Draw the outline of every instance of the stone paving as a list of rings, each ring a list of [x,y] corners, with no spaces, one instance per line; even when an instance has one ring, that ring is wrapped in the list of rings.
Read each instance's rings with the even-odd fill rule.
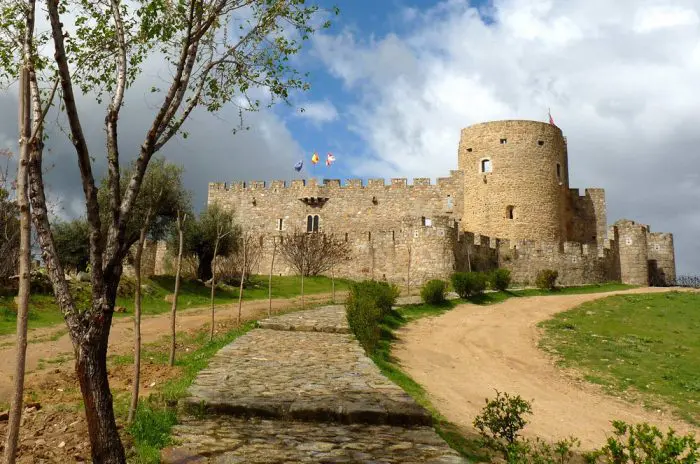
[[[292,313],[260,321],[259,327],[219,351],[195,380],[180,404],[181,423],[172,430],[176,445],[162,451],[162,462],[168,464],[201,463],[346,463],[350,462],[383,463],[466,463],[432,430],[430,414],[400,388],[385,378],[348,331],[343,306],[336,305],[302,312]]]

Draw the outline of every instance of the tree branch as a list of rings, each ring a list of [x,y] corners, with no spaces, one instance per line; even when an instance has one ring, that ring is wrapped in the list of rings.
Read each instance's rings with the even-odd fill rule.
[[[86,203],[87,218],[90,225],[90,259],[92,271],[92,292],[94,301],[99,301],[102,295],[103,277],[102,261],[103,245],[101,234],[101,224],[97,194],[87,143],[82,128],[73,90],[70,70],[65,51],[63,25],[60,20],[58,9],[58,0],[47,0],[48,9],[55,51],[54,58],[58,68],[58,73],[60,77],[63,99],[70,127],[72,141],[76,151]]]

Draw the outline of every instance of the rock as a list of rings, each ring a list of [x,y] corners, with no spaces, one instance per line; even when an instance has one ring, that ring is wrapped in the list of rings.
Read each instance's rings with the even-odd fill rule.
[[[90,276],[88,273],[84,272],[81,271],[76,274],[75,279],[78,282],[86,282],[90,280]]]
[[[65,443],[66,445],[65,441],[61,441],[58,445],[58,448],[62,448],[65,447]]]
[[[32,409],[36,411],[40,410],[41,408],[41,404],[38,402],[26,402],[25,405],[25,410]]]
[[[169,294],[164,297],[164,301],[169,302],[167,303],[172,303],[174,300],[174,294]]]
[[[125,313],[127,312],[127,308],[122,306],[115,306],[114,311],[116,313]]]

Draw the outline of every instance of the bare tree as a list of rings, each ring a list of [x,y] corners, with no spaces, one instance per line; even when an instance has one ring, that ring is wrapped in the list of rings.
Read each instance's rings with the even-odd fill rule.
[[[297,231],[286,236],[280,244],[280,253],[285,261],[301,275],[302,308],[304,304],[304,276],[315,276],[330,270],[350,258],[351,253],[349,244],[343,240],[335,238],[333,234],[315,233],[306,233]]]
[[[241,257],[241,269],[239,293],[238,310],[237,322],[240,326],[242,315],[242,300],[244,284],[245,280],[249,277],[256,262],[259,261],[262,250],[262,236],[259,237],[259,242],[250,232],[243,232],[241,236],[241,244],[238,249],[242,250]]]
[[[178,238],[178,254],[176,264],[175,282],[171,312],[171,343],[169,359],[169,363],[170,367],[174,366],[175,361],[176,343],[176,315],[180,283],[182,265],[183,247],[183,224],[187,218],[187,214],[182,212],[180,209],[177,213],[176,227]]]
[[[30,94],[28,70],[23,68],[20,81],[19,116],[20,138],[20,154],[18,166],[17,187],[17,201],[19,208],[20,222],[19,281],[16,332],[16,363],[13,394],[3,462],[7,464],[13,464],[15,461],[23,403],[25,368],[27,340],[27,329],[30,289],[30,212],[27,191],[27,182],[28,176],[27,169],[29,158],[29,139],[31,135],[30,104]]]
[[[175,219],[179,210],[189,205],[189,194],[185,190],[182,183],[183,168],[167,163],[161,156],[153,159],[143,180],[141,193],[135,207],[137,212],[128,225],[127,235],[138,236],[135,253],[134,266],[136,284],[135,288],[134,315],[134,377],[132,385],[132,396],[128,413],[127,423],[133,422],[137,410],[140,380],[141,330],[140,332],[141,313],[142,255],[147,236],[155,241],[163,238]]]
[[[313,19],[319,7],[306,5],[303,0],[184,0],[175,7],[155,1],[127,2],[108,0],[101,2],[46,0],[50,31],[36,35],[40,41],[52,41],[52,55],[42,57],[32,54],[29,73],[32,92],[33,134],[38,133],[36,122],[42,120],[40,82],[48,76],[52,83],[56,72],[70,139],[74,148],[85,200],[86,214],[90,229],[91,300],[87,305],[73,298],[66,281],[62,263],[56,254],[47,207],[40,137],[29,155],[29,194],[33,221],[58,304],[64,316],[74,348],[76,371],[84,401],[93,461],[97,463],[125,463],[125,455],[116,424],[106,368],[107,349],[117,290],[122,271],[122,262],[129,250],[126,234],[150,159],[176,135],[182,133],[183,126],[196,107],[203,106],[210,111],[217,111],[227,104],[243,100],[242,110],[259,110],[261,101],[247,97],[248,93],[262,89],[268,92],[271,104],[297,89],[304,90],[309,86],[290,64],[290,59],[315,30]],[[128,89],[141,73],[140,65],[147,59],[156,56],[169,67],[170,75],[153,119],[135,153],[136,164],[124,190],[121,182],[118,125]],[[98,103],[106,102],[104,125],[106,137],[105,153],[108,169],[109,208],[106,221],[101,216],[93,170],[94,156],[99,152],[88,145],[83,126],[77,90],[96,97]],[[33,18],[33,0],[8,2],[0,10],[0,79],[6,82],[14,80],[18,73],[17,46],[29,42],[23,37],[16,41],[6,38],[25,28],[18,19]],[[72,15],[73,31],[65,30],[66,14]],[[17,2],[22,8],[9,7]]]
[[[0,172],[0,284],[16,274],[18,269],[20,242],[20,235],[19,214],[17,201],[11,198],[11,191],[17,188],[15,178],[10,176],[9,169],[13,153],[7,149],[0,149],[0,156],[5,157],[5,166]]]
[[[210,341],[213,340],[215,324],[215,309],[214,300],[217,281],[216,280],[216,267],[214,262],[216,259],[221,241],[232,235],[235,232],[233,224],[229,217],[223,214],[217,216],[215,228],[216,232],[214,242],[213,256],[211,266],[212,271],[211,284],[210,304],[211,308],[211,318]]]
[[[29,197],[30,162],[43,154],[44,120],[54,97],[58,80],[56,80],[46,104],[42,104],[42,94],[39,90],[34,65],[36,54],[36,45],[34,41],[35,17],[35,0],[28,0],[25,2],[3,5],[5,14],[9,13],[18,24],[18,30],[22,35],[17,42],[21,51],[21,58],[18,114],[20,133],[20,154],[18,166],[17,189],[17,201],[20,215],[19,248],[19,279],[16,342],[17,347],[15,381],[3,460],[7,464],[11,464],[15,462],[23,400],[27,339],[27,329],[30,289],[31,255],[31,209]],[[3,45],[0,40],[0,50]]]

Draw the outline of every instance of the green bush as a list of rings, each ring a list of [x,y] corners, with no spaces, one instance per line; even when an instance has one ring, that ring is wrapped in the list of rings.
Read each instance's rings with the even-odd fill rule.
[[[346,315],[349,327],[365,350],[369,355],[375,351],[380,337],[380,323],[383,317],[388,315],[398,296],[399,292],[397,287],[384,282],[370,281],[364,281],[351,285],[349,294],[346,303]]]
[[[676,435],[673,430],[669,430],[665,436],[657,427],[644,423],[632,425],[618,420],[612,422],[614,431],[613,436],[608,437],[606,445],[600,450],[589,454],[589,462],[600,462],[620,464],[635,463],[695,463],[700,462],[700,444],[696,440],[693,434],[682,436]]]
[[[437,305],[445,303],[446,301],[447,284],[444,280],[435,279],[427,282],[421,290],[421,298],[425,303]]]
[[[536,285],[539,289],[548,290],[552,290],[556,289],[556,281],[558,277],[558,271],[549,269],[545,269],[538,272],[536,280]]]
[[[490,284],[492,289],[496,290],[503,291],[507,290],[511,283],[511,274],[510,270],[500,268],[492,272],[490,276]]]
[[[496,392],[496,398],[491,400],[486,399],[486,405],[472,423],[478,431],[487,445],[496,450],[501,451],[508,462],[513,454],[523,450],[518,450],[518,435],[527,423],[524,417],[525,414],[532,414],[531,404],[517,395],[512,397],[507,393]]]
[[[466,298],[472,296],[482,294],[486,288],[488,279],[484,273],[478,272],[457,272],[452,275],[452,283],[456,293],[462,298]]]

